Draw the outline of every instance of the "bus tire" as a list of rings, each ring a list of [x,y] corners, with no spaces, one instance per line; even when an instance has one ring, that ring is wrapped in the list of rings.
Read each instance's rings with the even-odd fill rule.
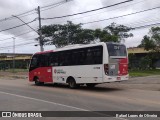
[[[68,84],[71,89],[73,89],[77,88],[77,85],[75,80],[73,79],[75,78],[71,78],[68,80]]]
[[[94,83],[88,83],[86,84],[88,88],[94,88],[96,84]]]
[[[33,80],[35,81],[35,85],[39,86],[44,84],[44,82],[40,82],[38,77],[37,77]]]

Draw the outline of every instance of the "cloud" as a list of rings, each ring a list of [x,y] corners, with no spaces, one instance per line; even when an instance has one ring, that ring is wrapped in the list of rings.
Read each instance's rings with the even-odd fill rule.
[[[124,4],[109,8],[105,9],[95,12],[66,18],[62,19],[56,19],[52,20],[42,21],[42,25],[58,24],[62,24],[66,23],[67,19],[73,21],[73,23],[83,23],[92,21],[97,20],[118,16],[134,12],[150,8],[160,5],[160,2],[156,0],[134,0],[134,1]],[[49,4],[60,2],[60,0],[56,0],[52,1],[48,0],[1,0],[0,3],[0,19],[2,19],[8,17],[12,15],[16,15],[30,10],[34,10],[35,13],[31,15],[24,17],[20,18],[26,22],[28,22],[38,17],[37,13],[34,9],[38,7],[36,6],[41,6],[41,11],[42,10],[42,6],[45,6]],[[106,6],[121,2],[125,0],[113,0],[115,1],[107,0],[74,0],[72,1],[64,4],[57,7],[46,10],[41,12],[41,17],[44,18],[59,16],[81,12]],[[147,12],[140,14],[129,16],[124,17],[122,18],[114,19],[97,23],[84,25],[83,27],[85,28],[89,28],[93,29],[98,28],[103,28],[110,24],[110,23],[115,22],[118,24],[123,24],[129,26],[138,26],[150,23],[154,23],[155,21],[160,19],[159,14],[159,10],[155,10],[153,11]],[[138,45],[143,37],[148,32],[149,28],[145,28],[147,29],[143,29],[134,31],[132,31],[135,37],[127,39],[126,40],[125,44],[129,47]],[[10,37],[14,37],[20,34],[28,31],[31,30],[28,26],[25,26],[10,30],[9,31],[1,32],[0,35],[1,35],[0,40],[3,39]],[[20,20],[16,19],[12,20],[8,20],[3,22],[0,22],[0,30],[1,30],[12,27],[18,25],[23,24]],[[27,42],[27,39],[32,38],[32,42],[35,42],[34,39],[38,35],[34,32],[30,33],[16,38],[17,43],[23,42],[21,41]],[[39,47],[35,47],[34,44],[32,44],[25,47],[19,47],[16,52],[29,52],[33,53],[37,51],[39,51]],[[0,41],[1,43],[0,47],[5,46],[5,43],[12,45],[12,40],[6,41]],[[35,22],[28,25],[38,30],[38,21]],[[45,49],[54,49],[54,46],[45,46]],[[8,49],[7,48],[2,51],[7,53]]]

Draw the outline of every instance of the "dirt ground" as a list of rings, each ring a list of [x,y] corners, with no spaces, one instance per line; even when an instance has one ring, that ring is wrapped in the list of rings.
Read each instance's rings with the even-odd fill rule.
[[[0,77],[3,78],[1,77],[10,78],[28,78],[28,72],[13,72],[15,73],[12,72],[0,71]]]

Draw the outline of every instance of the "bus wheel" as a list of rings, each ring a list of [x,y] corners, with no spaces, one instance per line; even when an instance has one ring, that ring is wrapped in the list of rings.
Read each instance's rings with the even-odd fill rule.
[[[87,87],[92,88],[94,88],[96,84],[92,83],[88,83],[87,85],[86,83]]]
[[[77,85],[74,79],[72,78],[70,78],[68,82],[70,88],[73,89],[77,88]]]
[[[39,86],[44,84],[44,82],[40,82],[39,79],[40,78],[35,78],[35,85]]]

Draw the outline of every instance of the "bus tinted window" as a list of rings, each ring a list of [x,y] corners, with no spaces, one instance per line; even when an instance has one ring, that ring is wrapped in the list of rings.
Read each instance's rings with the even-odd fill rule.
[[[65,66],[66,64],[65,60],[66,62],[65,58],[66,60],[65,56],[66,58],[65,53],[66,52],[60,52],[58,55],[58,66]]]
[[[38,56],[34,55],[36,56],[33,56],[31,62],[30,67],[37,67],[38,65]]]
[[[111,44],[107,44],[107,45],[109,56],[126,56],[127,55],[126,48],[124,45]]]
[[[50,56],[49,61],[49,65],[52,66],[58,66],[58,58],[57,53],[51,53]]]
[[[71,65],[85,65],[86,55],[85,49],[83,48],[84,49],[80,49],[74,50],[72,51],[73,55],[72,53],[72,60],[70,61],[72,61]]]
[[[88,48],[87,53],[86,65],[87,64],[102,64],[102,46],[98,46],[100,47],[96,47]]]
[[[73,62],[72,55],[72,51],[70,49],[69,51],[65,51],[64,54],[65,59],[64,60],[64,65],[67,66],[72,64]]]
[[[37,63],[39,67],[48,67],[49,66],[48,62],[49,64],[49,54],[47,53],[48,54],[44,54],[38,55],[38,59]]]
[[[40,54],[38,55],[34,55],[31,61],[31,65],[30,66],[34,68],[41,67],[48,67],[49,65],[49,58],[50,54]]]
[[[56,52],[51,53],[50,62],[49,62],[51,66],[66,66],[81,65],[85,65],[98,64],[102,64],[102,46],[95,46],[97,47],[92,47],[77,49],[64,51]]]

